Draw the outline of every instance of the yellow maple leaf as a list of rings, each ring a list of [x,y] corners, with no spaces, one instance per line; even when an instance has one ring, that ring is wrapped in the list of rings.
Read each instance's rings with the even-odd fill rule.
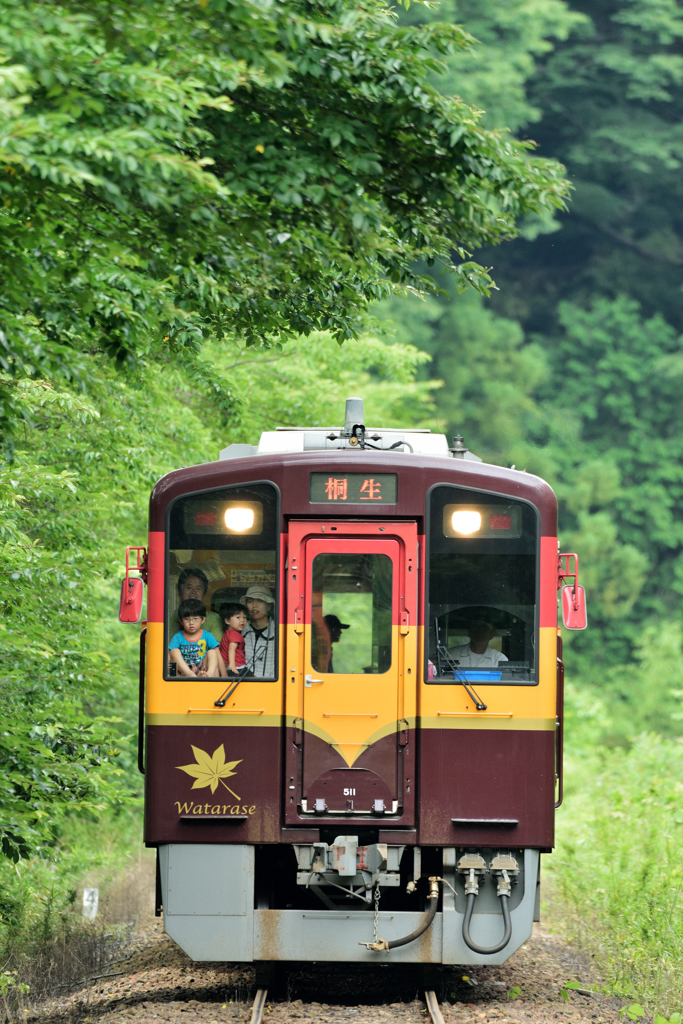
[[[214,752],[212,756],[199,748],[191,746],[197,763],[176,767],[196,779],[191,788],[196,789],[210,787],[213,795],[220,782],[237,800],[241,799],[223,780],[237,773],[233,770],[242,760],[226,762],[224,746],[222,743]]]

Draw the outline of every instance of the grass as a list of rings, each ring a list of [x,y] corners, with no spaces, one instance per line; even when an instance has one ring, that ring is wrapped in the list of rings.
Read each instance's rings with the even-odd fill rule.
[[[27,1003],[62,994],[103,969],[121,953],[140,917],[150,917],[153,911],[154,855],[142,847],[139,808],[103,815],[100,821],[69,820],[52,854],[16,864],[0,860],[0,1000],[4,1005],[6,1019],[17,1014]],[[82,917],[82,899],[84,887],[100,889],[99,916],[93,922]]]
[[[636,998],[650,1010],[668,1015],[683,1008],[683,741],[649,733],[636,738],[628,748],[606,749],[599,741],[600,703],[577,691],[570,693],[568,717],[568,755],[565,762],[566,798],[558,819],[558,845],[549,865],[563,936],[596,955],[601,972],[613,990],[628,998]]]

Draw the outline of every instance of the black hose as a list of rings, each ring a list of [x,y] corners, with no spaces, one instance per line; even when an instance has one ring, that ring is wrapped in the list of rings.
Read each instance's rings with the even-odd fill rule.
[[[429,928],[435,916],[438,903],[438,892],[430,898],[430,904],[429,909],[423,921],[420,926],[407,936],[394,940],[387,941],[387,948],[391,949],[405,945],[415,940],[425,932]]]
[[[487,948],[479,945],[472,940],[470,934],[470,924],[476,897],[474,893],[468,893],[466,908],[463,924],[463,938],[467,946],[473,951],[482,954],[493,954],[499,952],[509,943],[511,936],[511,921],[508,903],[508,895],[500,894],[504,924],[504,933],[500,942],[493,946]]]

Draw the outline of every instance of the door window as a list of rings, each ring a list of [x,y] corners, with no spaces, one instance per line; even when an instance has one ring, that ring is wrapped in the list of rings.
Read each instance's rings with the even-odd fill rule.
[[[390,670],[392,659],[392,606],[393,566],[391,558],[385,554],[344,554],[322,553],[314,558],[312,571],[311,648],[311,666],[319,673],[380,674]]]

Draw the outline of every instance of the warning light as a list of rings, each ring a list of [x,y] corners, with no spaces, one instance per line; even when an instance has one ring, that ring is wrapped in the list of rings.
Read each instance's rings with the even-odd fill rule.
[[[482,523],[482,515],[476,510],[461,510],[454,511],[452,518],[452,527],[455,532],[462,535],[470,535],[475,533],[480,530]]]
[[[254,525],[255,519],[254,509],[246,507],[233,506],[225,510],[224,517],[225,527],[232,532],[241,533],[251,529]]]
[[[184,503],[183,522],[185,531],[190,534],[207,534],[243,536],[261,534],[263,527],[263,502],[243,499],[227,500],[213,497],[209,499],[194,499]]]
[[[195,526],[215,526],[217,523],[217,513],[214,511],[204,512],[200,511],[194,513],[194,522]]]
[[[443,509],[443,532],[446,537],[468,539],[468,543],[483,540],[493,540],[506,543],[518,539],[522,536],[522,506],[515,503],[477,504],[468,505],[462,504],[446,504]]]

